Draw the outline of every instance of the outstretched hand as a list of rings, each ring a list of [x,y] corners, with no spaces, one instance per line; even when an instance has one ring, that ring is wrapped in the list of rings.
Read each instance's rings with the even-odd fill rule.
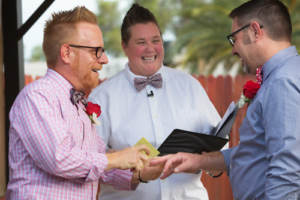
[[[158,164],[154,166],[150,166],[149,164],[151,163],[147,163],[147,164],[140,172],[140,177],[143,181],[147,181],[154,180],[160,177],[161,174],[164,166],[163,164]]]
[[[200,170],[199,166],[200,160],[200,156],[199,154],[185,153],[179,152],[181,153],[171,154],[164,156],[155,158],[150,162],[150,166],[153,166],[160,165],[164,164],[164,168],[162,172],[162,176],[159,178],[163,179],[167,178],[169,176],[174,173],[186,172],[187,173],[196,173]]]

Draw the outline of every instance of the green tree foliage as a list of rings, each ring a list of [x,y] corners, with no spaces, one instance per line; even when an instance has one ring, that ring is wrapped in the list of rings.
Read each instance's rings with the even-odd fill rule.
[[[224,64],[226,70],[231,69],[233,65],[240,62],[238,58],[231,55],[231,47],[225,36],[231,32],[231,20],[228,15],[232,9],[246,1],[247,0],[236,0],[234,1],[224,0],[133,0],[129,1],[122,11],[119,5],[122,0],[97,0],[99,8],[98,20],[104,36],[103,38],[106,50],[109,54],[117,57],[124,55],[122,50],[121,43],[120,29],[123,17],[134,1],[150,10],[156,17],[160,26],[163,35],[170,33],[174,35],[176,39],[173,41],[165,41],[165,63],[170,66],[174,66],[179,65],[187,68],[193,73],[211,74],[219,63]],[[291,15],[293,27],[292,43],[300,50],[300,1],[294,0],[282,0],[288,7]],[[41,46],[37,46],[32,49],[31,61],[45,60]],[[199,62],[206,67],[203,69],[199,68]]]
[[[99,12],[98,17],[98,21],[100,26],[103,33],[103,38],[105,46],[106,51],[111,55],[115,56],[119,56],[123,55],[121,44],[120,25],[121,27],[121,14],[118,8],[118,1],[108,1],[98,0]]]
[[[225,37],[229,33],[231,32],[231,20],[228,15],[232,9],[247,1],[243,0],[230,1],[226,0],[193,0],[185,1],[183,0],[181,6],[179,15],[180,19],[178,24],[176,26],[175,33],[177,39],[174,48],[176,48],[176,52],[180,52],[183,54],[183,58],[179,64],[185,67],[188,67],[192,73],[199,73],[199,62],[203,62],[206,67],[203,71],[200,71],[200,73],[209,74],[216,68],[217,64],[222,63],[224,64],[225,70],[229,70],[236,63],[241,63],[237,57],[231,55],[231,47]],[[293,27],[293,39],[292,43],[297,46],[299,51],[300,45],[300,2],[295,0],[283,0],[289,9],[291,15]],[[242,71],[240,65],[240,74]]]
[[[292,23],[293,27],[292,41],[292,45],[293,43],[297,48],[299,52],[300,48],[300,2],[296,0],[284,0],[283,2],[288,6],[291,16]]]
[[[206,67],[201,73],[210,74],[214,70],[218,63],[222,62],[227,70],[231,68],[237,59],[231,55],[231,47],[225,36],[231,32],[231,19],[227,16],[233,8],[245,1],[239,0],[234,1],[222,0],[213,0],[209,1],[199,0],[191,0],[189,1],[182,1],[182,5],[180,15],[180,19],[175,31],[177,39],[176,42],[175,47],[177,51],[183,53],[183,58],[179,64],[185,67],[188,67],[192,73],[199,73],[199,70],[198,65],[202,62]]]
[[[37,61],[45,61],[45,57],[41,46],[39,45],[37,46],[36,46],[32,49],[31,58],[30,56],[30,61],[34,62]]]
[[[152,12],[157,19],[162,33],[165,33],[167,29],[168,30],[172,30],[173,26],[174,26],[173,21],[174,16],[177,14],[178,10],[180,7],[180,1],[176,0],[150,0],[152,1],[146,0],[135,0],[135,2],[148,9]]]

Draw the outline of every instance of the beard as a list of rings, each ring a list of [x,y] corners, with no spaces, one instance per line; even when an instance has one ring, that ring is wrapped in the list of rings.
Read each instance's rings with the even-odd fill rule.
[[[93,74],[87,74],[82,77],[82,82],[85,89],[89,92],[97,86],[99,82],[99,79],[94,77]]]
[[[245,63],[243,61],[242,66],[242,71],[245,73],[250,73],[250,71],[249,66]]]
[[[81,88],[79,89],[87,94],[89,94],[99,83],[99,76],[97,72],[97,76],[92,70],[92,66],[91,68],[89,65],[80,65],[79,58],[72,67],[72,72],[73,76],[75,76]]]
[[[245,62],[243,60],[242,65],[242,70],[244,73],[251,74],[256,74],[256,69],[258,66],[251,65],[251,66]]]
[[[249,58],[244,57],[242,60],[242,68],[243,72],[248,73],[248,74],[253,73],[253,72]],[[243,45],[248,45],[252,44],[250,38],[248,34],[244,34],[243,37]]]
[[[99,82],[99,78],[97,77],[93,74],[95,72],[90,72],[83,73],[78,71],[76,74],[77,78],[77,79],[80,83],[81,87],[80,90],[84,92],[87,96],[97,85],[98,87]]]

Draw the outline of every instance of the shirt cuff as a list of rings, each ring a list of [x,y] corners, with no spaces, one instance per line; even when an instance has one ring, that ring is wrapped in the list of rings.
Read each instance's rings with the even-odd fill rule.
[[[230,157],[232,149],[230,148],[228,149],[222,150],[221,152],[223,155],[227,171],[227,174],[229,177],[230,173]]]
[[[105,171],[106,166],[107,168],[108,160],[105,154],[101,153],[97,153],[96,155],[91,157],[88,161],[89,161],[92,167],[89,171],[89,172],[85,180],[86,182],[93,181],[98,181],[100,177],[103,178]]]
[[[112,185],[115,189],[122,190],[133,190],[138,186],[136,185],[132,185],[131,182],[133,173],[129,170],[126,170],[115,169],[105,172],[105,175],[101,178],[104,183]]]

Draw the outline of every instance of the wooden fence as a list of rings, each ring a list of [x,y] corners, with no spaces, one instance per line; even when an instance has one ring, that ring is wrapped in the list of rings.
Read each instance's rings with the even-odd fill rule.
[[[221,116],[223,116],[227,108],[232,101],[237,101],[240,97],[242,92],[242,88],[244,84],[247,80],[255,80],[255,76],[249,75],[239,75],[233,78],[230,76],[221,76],[217,77],[209,76],[208,77],[202,76],[194,76],[202,85]],[[233,200],[233,196],[231,190],[231,188],[228,176],[224,172],[221,177],[217,178],[213,178],[203,173],[202,180],[204,184],[208,191],[209,197],[210,200]],[[245,107],[239,111],[235,120],[230,137],[229,147],[237,145],[239,141],[239,134],[238,130],[241,124],[246,112],[246,108]],[[31,76],[27,75],[25,77],[25,83],[28,84],[34,80]],[[38,79],[39,77],[34,78]]]
[[[239,75],[233,78],[230,76],[220,76],[216,78],[211,76],[207,77],[201,76],[195,78],[199,80],[206,91],[209,97],[215,106],[221,116],[223,116],[227,108],[232,101],[237,101],[240,97],[242,92],[242,88],[244,84],[247,80],[255,80],[255,76],[250,75],[246,75],[242,76]],[[217,178],[213,178],[203,173],[202,180],[204,184],[208,191],[209,197],[210,200],[233,200],[233,197],[229,179],[225,172],[221,177]],[[231,132],[230,137],[229,147],[236,146],[239,141],[239,134],[238,130],[241,124],[246,112],[246,108],[244,106],[238,113]]]

